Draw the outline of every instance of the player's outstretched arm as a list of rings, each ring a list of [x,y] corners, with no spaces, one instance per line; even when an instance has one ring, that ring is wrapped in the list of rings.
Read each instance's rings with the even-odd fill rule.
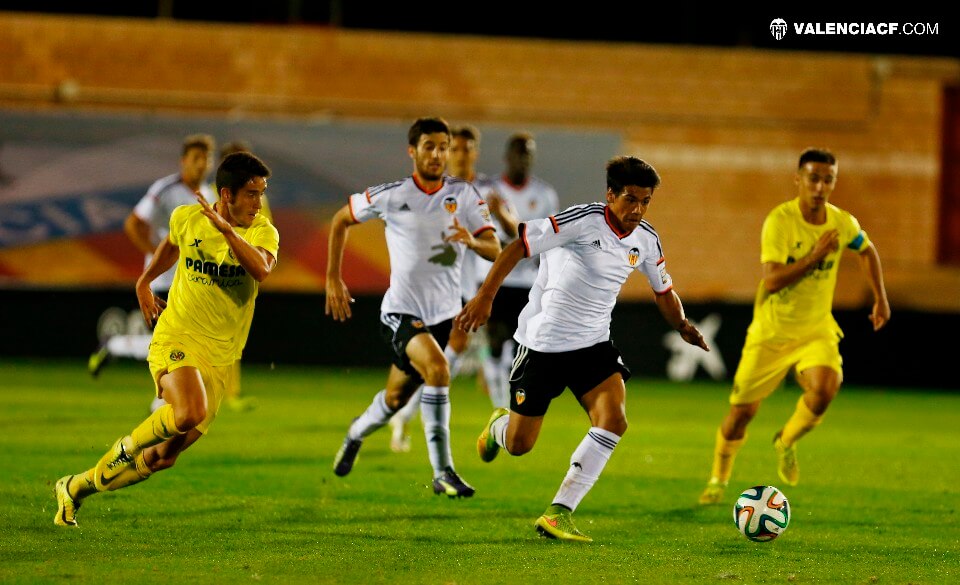
[[[354,301],[342,279],[342,258],[347,236],[347,231],[355,222],[348,204],[342,207],[333,217],[328,243],[325,307],[325,314],[330,315],[337,321],[345,321],[352,316],[350,305]]]
[[[672,289],[665,293],[656,295],[656,303],[662,315],[671,327],[675,329],[681,336],[682,339],[689,344],[700,347],[706,351],[711,351],[699,330],[686,319],[682,304],[678,295]]]
[[[132,211],[124,221],[124,233],[139,251],[145,254],[149,254],[153,252],[153,247],[150,240],[151,228],[149,224],[138,216]]]
[[[468,302],[454,320],[455,326],[466,332],[475,331],[489,320],[493,299],[506,277],[526,254],[525,248],[521,240],[514,240],[498,255],[474,298]]]
[[[497,219],[504,231],[506,236],[510,238],[516,238],[518,235],[518,226],[520,222],[518,215],[511,205],[497,192],[492,192],[486,198],[489,210],[493,216]]]
[[[164,300],[154,295],[150,287],[151,282],[171,268],[176,262],[179,256],[179,248],[170,242],[169,238],[165,238],[154,252],[150,262],[136,283],[136,293],[141,311],[145,322],[148,328],[152,329],[166,305]]]
[[[867,276],[874,296],[874,304],[869,318],[873,325],[874,331],[879,330],[890,320],[891,312],[885,288],[879,255],[874,246],[871,242],[858,256],[861,271]]]

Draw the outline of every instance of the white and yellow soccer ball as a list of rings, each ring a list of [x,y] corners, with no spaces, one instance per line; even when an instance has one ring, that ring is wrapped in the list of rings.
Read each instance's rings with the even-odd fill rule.
[[[777,488],[773,486],[754,486],[742,492],[737,501],[733,510],[734,522],[741,533],[752,541],[763,542],[774,540],[786,530],[791,516],[789,503],[785,495]]]

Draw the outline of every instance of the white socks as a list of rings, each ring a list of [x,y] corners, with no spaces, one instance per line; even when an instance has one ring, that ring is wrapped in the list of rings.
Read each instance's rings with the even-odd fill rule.
[[[453,461],[450,442],[450,433],[449,429],[450,415],[449,387],[430,386],[424,385],[422,389],[421,402],[421,415],[423,423],[426,442],[430,461],[435,473],[435,477],[442,475],[447,467],[453,467]]]
[[[385,388],[376,394],[371,404],[359,417],[354,420],[349,429],[347,435],[352,440],[361,440],[386,424],[394,413],[387,405],[385,401]]]
[[[552,503],[562,505],[574,511],[585,496],[596,482],[620,439],[618,435],[598,427],[592,427],[575,451],[571,457],[571,464],[563,481]]]

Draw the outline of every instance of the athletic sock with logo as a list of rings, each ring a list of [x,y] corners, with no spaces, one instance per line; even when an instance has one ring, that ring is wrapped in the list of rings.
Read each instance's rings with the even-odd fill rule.
[[[434,471],[434,478],[442,475],[447,467],[453,468],[453,461],[450,440],[449,424],[450,416],[449,387],[431,386],[424,385],[422,389],[421,402],[421,414],[429,458]]]
[[[562,505],[574,511],[585,496],[596,482],[620,439],[618,435],[598,427],[592,427],[572,455],[567,473],[552,503]]]

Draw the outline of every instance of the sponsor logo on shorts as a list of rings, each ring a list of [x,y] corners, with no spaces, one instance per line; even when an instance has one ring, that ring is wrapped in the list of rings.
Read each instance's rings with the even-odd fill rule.
[[[523,389],[518,389],[515,393],[515,398],[517,405],[521,405],[525,400],[525,393]]]
[[[169,355],[169,360],[176,362],[183,360],[185,356],[184,352],[180,350],[173,350]]]
[[[446,197],[443,202],[444,208],[451,214],[455,213],[458,207],[456,198],[452,197]]]
[[[411,326],[417,329],[421,329],[425,326],[422,320],[416,319],[411,321]]]

